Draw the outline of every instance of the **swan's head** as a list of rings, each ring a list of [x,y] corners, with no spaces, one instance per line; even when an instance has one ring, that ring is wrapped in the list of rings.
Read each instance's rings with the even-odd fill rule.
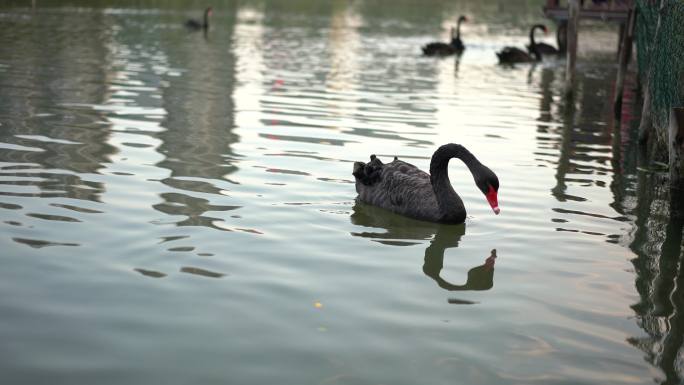
[[[468,20],[466,16],[462,15],[461,15],[458,20],[459,24],[461,22],[467,22]]]
[[[477,187],[482,191],[495,214],[500,214],[500,209],[498,205],[498,197],[499,181],[496,175],[488,168],[482,165],[482,169],[478,173],[475,180]]]
[[[548,34],[548,30],[546,26],[543,24],[536,24],[532,27],[532,31],[534,31],[536,29],[540,29],[545,33],[543,34]]]

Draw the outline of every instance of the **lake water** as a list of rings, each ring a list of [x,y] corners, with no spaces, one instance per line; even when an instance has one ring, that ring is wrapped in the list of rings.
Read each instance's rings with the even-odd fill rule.
[[[184,19],[201,16],[204,3],[144,1],[50,3],[39,0],[35,11],[18,0],[0,6],[0,324],[0,383],[11,384],[612,384],[683,383],[684,280],[677,271],[682,239],[667,238],[667,204],[655,169],[641,167],[631,132],[631,103],[625,105],[622,124],[612,119],[616,27],[582,27],[576,98],[569,102],[563,96],[565,61],[551,58],[537,65],[498,66],[494,52],[505,45],[525,45],[528,25],[543,21],[540,1],[287,1],[215,2],[209,33],[186,31]],[[451,181],[469,209],[466,225],[447,227],[408,219],[356,202],[352,164],[375,154],[387,161],[396,156],[427,170],[433,150],[449,141],[463,144],[499,176],[501,214],[495,217],[462,162],[450,162]],[[420,57],[420,45],[448,37],[448,29],[462,12],[471,18],[462,31],[467,50],[459,60]]]

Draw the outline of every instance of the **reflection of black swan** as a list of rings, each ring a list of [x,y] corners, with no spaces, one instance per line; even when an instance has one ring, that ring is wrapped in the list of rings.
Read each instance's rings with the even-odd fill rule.
[[[407,246],[419,244],[432,237],[430,244],[425,250],[424,263],[422,269],[425,275],[434,280],[441,288],[451,291],[486,290],[493,287],[494,266],[496,257],[496,250],[492,250],[490,256],[485,259],[484,263],[469,270],[464,284],[453,284],[440,276],[444,267],[445,250],[449,248],[458,248],[460,242],[465,233],[466,225],[444,225],[420,221],[403,216],[395,215],[388,211],[381,208],[360,202],[356,202],[352,208],[353,212],[350,218],[352,223],[359,227],[360,231],[352,232],[351,235],[370,239],[376,242],[391,246]],[[473,304],[471,301],[450,298],[448,303]]]
[[[546,26],[541,24],[536,24],[531,28],[529,36],[530,36],[530,43],[526,47],[529,53],[533,52],[532,46],[538,52],[543,55],[556,55],[560,53],[560,51],[554,47],[548,44],[542,42],[537,44],[534,39],[534,32],[537,28],[543,30],[545,34],[548,33]]]
[[[426,249],[423,270],[426,275],[435,280],[441,288],[451,291],[465,291],[472,290],[479,291],[488,290],[493,287],[493,283],[494,267],[497,256],[496,249],[491,250],[490,255],[482,265],[473,268],[468,271],[466,282],[461,285],[453,284],[443,279],[440,275],[443,268],[444,258],[445,246],[439,244],[439,232],[430,246]]]
[[[534,35],[533,33],[535,29],[540,28],[546,32],[547,30],[544,25],[539,24],[533,26],[530,31],[530,44],[526,47],[529,49],[529,53],[519,48],[510,46],[504,47],[501,51],[496,53],[500,63],[508,64],[541,61],[542,59],[542,53],[536,48],[538,46],[534,40]]]
[[[209,17],[212,13],[212,7],[207,7],[205,10],[204,15],[203,22],[194,19],[190,19],[186,21],[185,26],[190,29],[194,30],[198,30],[202,29],[207,30],[209,27]]]
[[[460,16],[458,20],[456,29],[452,28],[450,33],[451,39],[451,43],[433,42],[422,47],[422,50],[425,56],[446,56],[454,54],[459,54],[464,51],[465,47],[460,37],[460,24],[468,19],[464,16]]]
[[[392,163],[384,164],[373,154],[369,163],[355,162],[353,170],[359,200],[412,218],[434,222],[449,223],[464,223],[466,216],[466,210],[461,199],[451,186],[447,168],[450,158],[459,158],[466,164],[473,176],[477,186],[485,195],[495,214],[499,213],[497,197],[499,182],[497,177],[490,169],[483,165],[463,146],[451,143],[439,147],[432,156],[429,174],[408,163],[395,159]]]

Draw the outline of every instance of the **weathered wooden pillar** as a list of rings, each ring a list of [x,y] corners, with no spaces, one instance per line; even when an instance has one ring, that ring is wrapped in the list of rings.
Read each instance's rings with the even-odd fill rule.
[[[626,27],[621,32],[622,41],[619,47],[619,64],[615,88],[614,111],[615,118],[619,120],[621,115],[625,75],[632,55],[632,46],[635,24],[636,12],[633,8],[629,10]]]
[[[653,63],[649,63],[647,70],[646,81],[643,85],[644,98],[640,124],[638,128],[638,141],[642,144],[646,144],[652,131],[654,130],[652,118],[651,103],[651,84]],[[665,5],[665,0],[660,0],[659,13],[653,38],[652,47],[648,51],[647,55],[653,55],[653,47],[657,43],[659,32],[660,34],[661,18]]]
[[[651,102],[650,79],[650,75],[647,75],[647,79],[643,89],[644,94],[641,117],[640,122],[638,129],[638,142],[644,145],[647,143],[650,135],[653,130],[653,124],[651,110]]]
[[[626,29],[625,27],[627,23],[620,23],[619,26],[618,38],[617,51],[616,59],[619,63],[621,56],[621,52],[624,41],[624,37]],[[629,16],[628,19],[629,21]]]
[[[567,24],[568,24],[567,20],[561,20],[558,24],[556,33],[556,37],[558,48],[562,55],[566,55],[567,47]]]
[[[568,11],[567,40],[566,80],[565,89],[566,96],[572,96],[573,94],[575,83],[575,71],[577,54],[579,15],[579,8],[580,10],[579,0],[568,0]]]
[[[672,194],[671,201],[684,202],[684,107],[672,107],[670,114],[670,118],[668,134],[670,185]],[[684,216],[680,209],[679,216]],[[681,210],[681,205],[677,205]]]

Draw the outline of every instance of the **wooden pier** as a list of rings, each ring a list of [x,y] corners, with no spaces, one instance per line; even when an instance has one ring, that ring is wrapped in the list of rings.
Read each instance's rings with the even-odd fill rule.
[[[567,55],[566,81],[566,95],[570,96],[574,88],[574,78],[579,20],[586,19],[607,22],[619,22],[618,53],[617,57],[620,61],[620,69],[618,79],[619,100],[615,101],[616,111],[621,108],[622,90],[622,83],[627,65],[631,56],[631,47],[633,39],[634,17],[633,13],[634,5],[634,0],[567,0],[562,2],[558,0],[546,0],[543,10],[544,15],[553,21],[557,26],[556,38],[559,49]]]
[[[634,0],[585,0],[580,2],[580,6],[579,19],[590,19],[623,23],[627,21],[629,9],[634,7]],[[543,8],[544,15],[548,18],[553,20],[560,25],[567,21],[569,17],[568,6],[568,1],[562,2],[558,0],[547,0],[546,4]]]

